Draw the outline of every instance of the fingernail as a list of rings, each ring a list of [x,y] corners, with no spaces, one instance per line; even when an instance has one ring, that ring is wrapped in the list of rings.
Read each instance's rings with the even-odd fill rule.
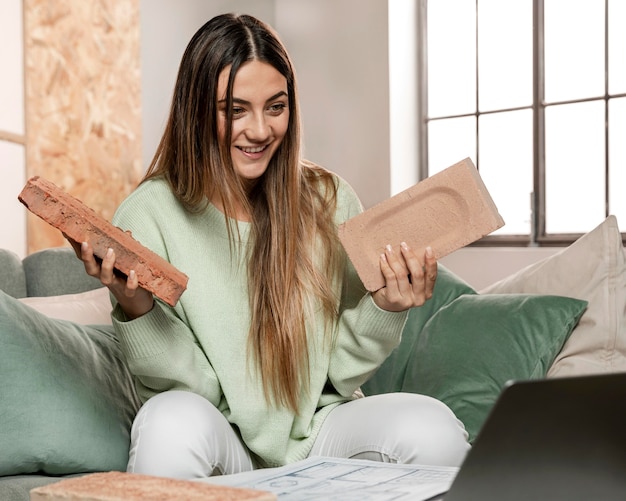
[[[389,244],[386,245],[386,250],[389,252],[393,252],[392,246]]]
[[[82,242],[81,245],[81,250],[86,251],[88,247],[88,243],[86,242]]]
[[[135,270],[130,270],[129,273],[129,277],[132,281],[133,280],[136,278],[136,274]]]
[[[425,250],[427,258],[428,257],[433,257],[433,251],[431,247],[429,246],[427,246]]]
[[[113,250],[112,248],[108,248],[106,253],[106,257],[111,257],[112,253],[113,255]]]
[[[401,247],[406,250],[408,250],[409,247],[408,246],[406,242],[401,242]]]
[[[380,255],[381,261],[386,262],[387,260],[387,258],[385,254],[383,253]]]

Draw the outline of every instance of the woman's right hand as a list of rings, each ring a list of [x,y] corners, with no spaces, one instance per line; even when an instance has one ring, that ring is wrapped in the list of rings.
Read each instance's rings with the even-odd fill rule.
[[[115,273],[115,253],[110,247],[102,261],[97,260],[90,245],[86,242],[79,243],[66,237],[73,248],[78,258],[83,262],[87,274],[100,280],[102,284],[108,288],[116,299],[121,308],[129,319],[135,319],[150,311],[154,305],[154,299],[152,293],[139,286],[135,271],[131,270],[127,277],[120,274]]]

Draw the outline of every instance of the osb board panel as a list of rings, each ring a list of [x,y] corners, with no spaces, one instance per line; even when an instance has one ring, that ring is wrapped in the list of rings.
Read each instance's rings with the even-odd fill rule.
[[[53,182],[92,208],[109,221],[119,203],[138,183],[141,173],[141,124],[140,35],[139,0],[24,0],[25,41],[26,127],[26,165],[28,178],[38,175]],[[60,232],[34,216],[28,215],[28,253],[47,247],[67,245]]]

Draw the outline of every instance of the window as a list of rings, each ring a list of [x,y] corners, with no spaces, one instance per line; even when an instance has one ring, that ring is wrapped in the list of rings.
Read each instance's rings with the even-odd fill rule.
[[[469,155],[474,162],[507,225],[485,240],[525,244],[565,244],[595,227],[609,214],[614,214],[626,228],[626,29],[626,2],[622,0],[419,0],[420,45],[420,177],[428,176]]]

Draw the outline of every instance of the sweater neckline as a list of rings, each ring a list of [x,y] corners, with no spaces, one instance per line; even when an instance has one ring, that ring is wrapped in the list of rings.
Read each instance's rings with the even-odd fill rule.
[[[233,229],[233,230],[238,229],[241,240],[243,242],[247,241],[251,230],[251,222],[242,221],[229,217],[225,217],[224,213],[219,210],[213,203],[209,202],[207,206],[206,212],[214,228],[218,229],[220,235],[228,239],[228,231],[227,224],[231,224]]]

